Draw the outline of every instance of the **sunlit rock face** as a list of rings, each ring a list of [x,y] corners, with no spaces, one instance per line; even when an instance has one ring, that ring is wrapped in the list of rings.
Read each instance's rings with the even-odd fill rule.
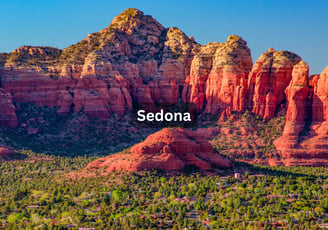
[[[193,165],[197,167],[201,170],[211,170],[213,165],[222,168],[231,167],[232,165],[231,161],[218,154],[213,152],[213,148],[209,142],[208,142],[196,132],[179,128],[166,128],[149,136],[148,136],[144,142],[135,145],[131,148],[130,153],[119,153],[111,155],[107,157],[101,158],[92,162],[87,165],[86,170],[92,171],[101,169],[108,173],[119,171],[138,171],[155,169],[170,170],[180,170],[189,165]]]

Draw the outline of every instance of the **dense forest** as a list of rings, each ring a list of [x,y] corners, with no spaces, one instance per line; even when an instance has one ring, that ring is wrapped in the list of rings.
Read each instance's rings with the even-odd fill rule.
[[[115,173],[107,176],[85,177],[77,178],[74,173],[85,167],[95,157],[64,157],[42,154],[37,154],[30,151],[24,151],[20,154],[21,160],[13,160],[2,162],[0,166],[0,226],[4,229],[78,229],[84,227],[92,229],[273,229],[284,227],[291,229],[316,229],[328,222],[328,211],[327,170],[323,168],[299,167],[279,167],[255,166],[235,161],[235,168],[242,177],[236,179],[234,170],[220,170],[218,174],[212,175],[207,175],[190,166],[181,173],[167,173],[160,171],[133,173]]]

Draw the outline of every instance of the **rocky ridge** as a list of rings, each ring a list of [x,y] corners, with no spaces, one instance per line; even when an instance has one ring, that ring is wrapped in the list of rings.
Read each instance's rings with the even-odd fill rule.
[[[114,18],[110,26],[96,33],[90,34],[80,42],[61,50],[49,47],[23,46],[8,54],[2,53],[0,57],[0,124],[10,127],[17,127],[18,123],[15,113],[15,102],[30,102],[38,105],[58,108],[58,113],[62,115],[82,110],[91,117],[108,118],[114,113],[121,116],[131,107],[133,102],[173,102],[182,101],[195,103],[200,113],[218,117],[222,120],[236,112],[251,111],[265,120],[270,120],[280,111],[287,107],[285,126],[283,136],[275,141],[275,146],[282,156],[288,158],[294,157],[302,159],[317,157],[323,159],[327,156],[327,96],[327,67],[323,72],[308,79],[309,68],[298,55],[288,51],[276,51],[271,48],[262,54],[253,66],[250,49],[241,37],[232,34],[224,43],[217,42],[201,45],[177,28],[165,28],[153,18],[136,9],[128,9]]]

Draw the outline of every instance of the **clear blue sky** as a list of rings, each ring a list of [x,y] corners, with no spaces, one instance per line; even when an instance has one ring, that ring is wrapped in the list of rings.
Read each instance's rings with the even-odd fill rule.
[[[28,1],[6,0],[1,0],[0,5],[1,12],[0,17],[0,52],[9,52],[22,45],[35,45],[52,46],[60,48],[64,48],[79,41],[92,32],[96,32],[110,24],[112,18],[127,8],[136,8],[143,11],[146,15],[151,15],[166,27],[176,26],[182,30],[189,36],[195,37],[196,41],[202,44],[215,41],[224,42],[229,35],[234,34],[241,36],[247,41],[252,53],[254,63],[258,56],[270,47],[280,50],[290,50],[301,56],[310,66],[310,73],[320,73],[328,63],[328,0],[309,1],[291,0],[262,1],[258,0],[240,1],[236,0],[212,1],[184,1],[175,0],[155,1],[142,1],[134,0],[128,1],[92,0],[32,0]]]

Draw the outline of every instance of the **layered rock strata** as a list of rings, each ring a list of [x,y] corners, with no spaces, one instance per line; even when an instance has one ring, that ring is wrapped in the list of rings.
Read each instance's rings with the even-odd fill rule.
[[[263,119],[268,120],[274,116],[278,105],[283,102],[286,98],[285,90],[291,81],[292,77],[293,66],[298,63],[302,59],[294,53],[287,51],[275,51],[274,49],[270,48],[267,52],[263,53],[258,59],[254,65],[248,79],[248,108],[254,113],[260,115]]]
[[[165,28],[153,18],[135,9],[128,9],[113,19],[110,26],[96,33],[91,33],[83,40],[62,50],[50,47],[23,46],[10,53],[0,53],[0,125],[17,128],[18,122],[15,112],[15,102],[29,102],[38,105],[58,108],[59,115],[82,110],[91,117],[108,118],[114,113],[122,116],[136,102],[191,102],[196,104],[199,113],[213,115],[223,119],[235,112],[242,112],[247,109],[267,120],[273,118],[282,107],[287,106],[286,121],[283,136],[274,142],[277,149],[284,158],[327,158],[328,141],[327,82],[328,66],[320,75],[314,75],[308,79],[309,68],[298,55],[288,51],[276,51],[271,48],[260,56],[252,67],[251,53],[246,43],[240,36],[232,35],[223,43],[216,42],[205,45],[200,45],[177,28]]]
[[[183,96],[184,94],[184,101],[192,102],[196,104],[199,111],[204,110],[204,113],[211,114],[219,113],[225,115],[231,115],[231,111],[243,111],[245,103],[245,97],[247,90],[247,79],[252,67],[252,60],[249,48],[244,40],[238,36],[232,34],[225,43],[211,43],[201,47],[200,52],[196,54],[192,61],[190,75],[186,81]]]
[[[295,65],[292,72],[292,79],[285,91],[286,96],[288,103],[287,111],[286,116],[286,122],[284,128],[283,135],[274,142],[275,145],[278,150],[283,151],[286,149],[298,148],[299,136],[303,130],[306,120],[310,118],[309,109],[310,102],[309,101],[309,88],[308,84],[309,68],[305,62],[302,61]]]
[[[147,137],[145,141],[132,147],[129,153],[119,153],[95,160],[87,165],[86,170],[100,170],[101,173],[107,173],[119,171],[138,171],[155,169],[170,170],[182,170],[184,167],[193,165],[202,170],[210,170],[213,166],[222,168],[231,167],[232,165],[231,161],[214,152],[212,147],[209,142],[208,142],[196,132],[179,128],[166,128]]]
[[[303,72],[305,81],[300,81],[297,87],[298,91],[291,91],[293,96],[290,100],[287,112],[285,129],[283,136],[275,141],[274,144],[283,157],[289,159],[295,159],[293,164],[289,163],[291,165],[299,164],[304,165],[323,166],[327,166],[328,162],[328,129],[327,120],[328,90],[327,92],[328,82],[328,67],[318,76],[316,75],[311,77],[309,81],[309,85],[306,85],[307,78],[305,78],[306,69],[305,65]],[[300,64],[294,72],[301,71],[301,65]],[[306,92],[308,92],[308,96],[306,99]],[[304,128],[305,124],[309,127]]]

